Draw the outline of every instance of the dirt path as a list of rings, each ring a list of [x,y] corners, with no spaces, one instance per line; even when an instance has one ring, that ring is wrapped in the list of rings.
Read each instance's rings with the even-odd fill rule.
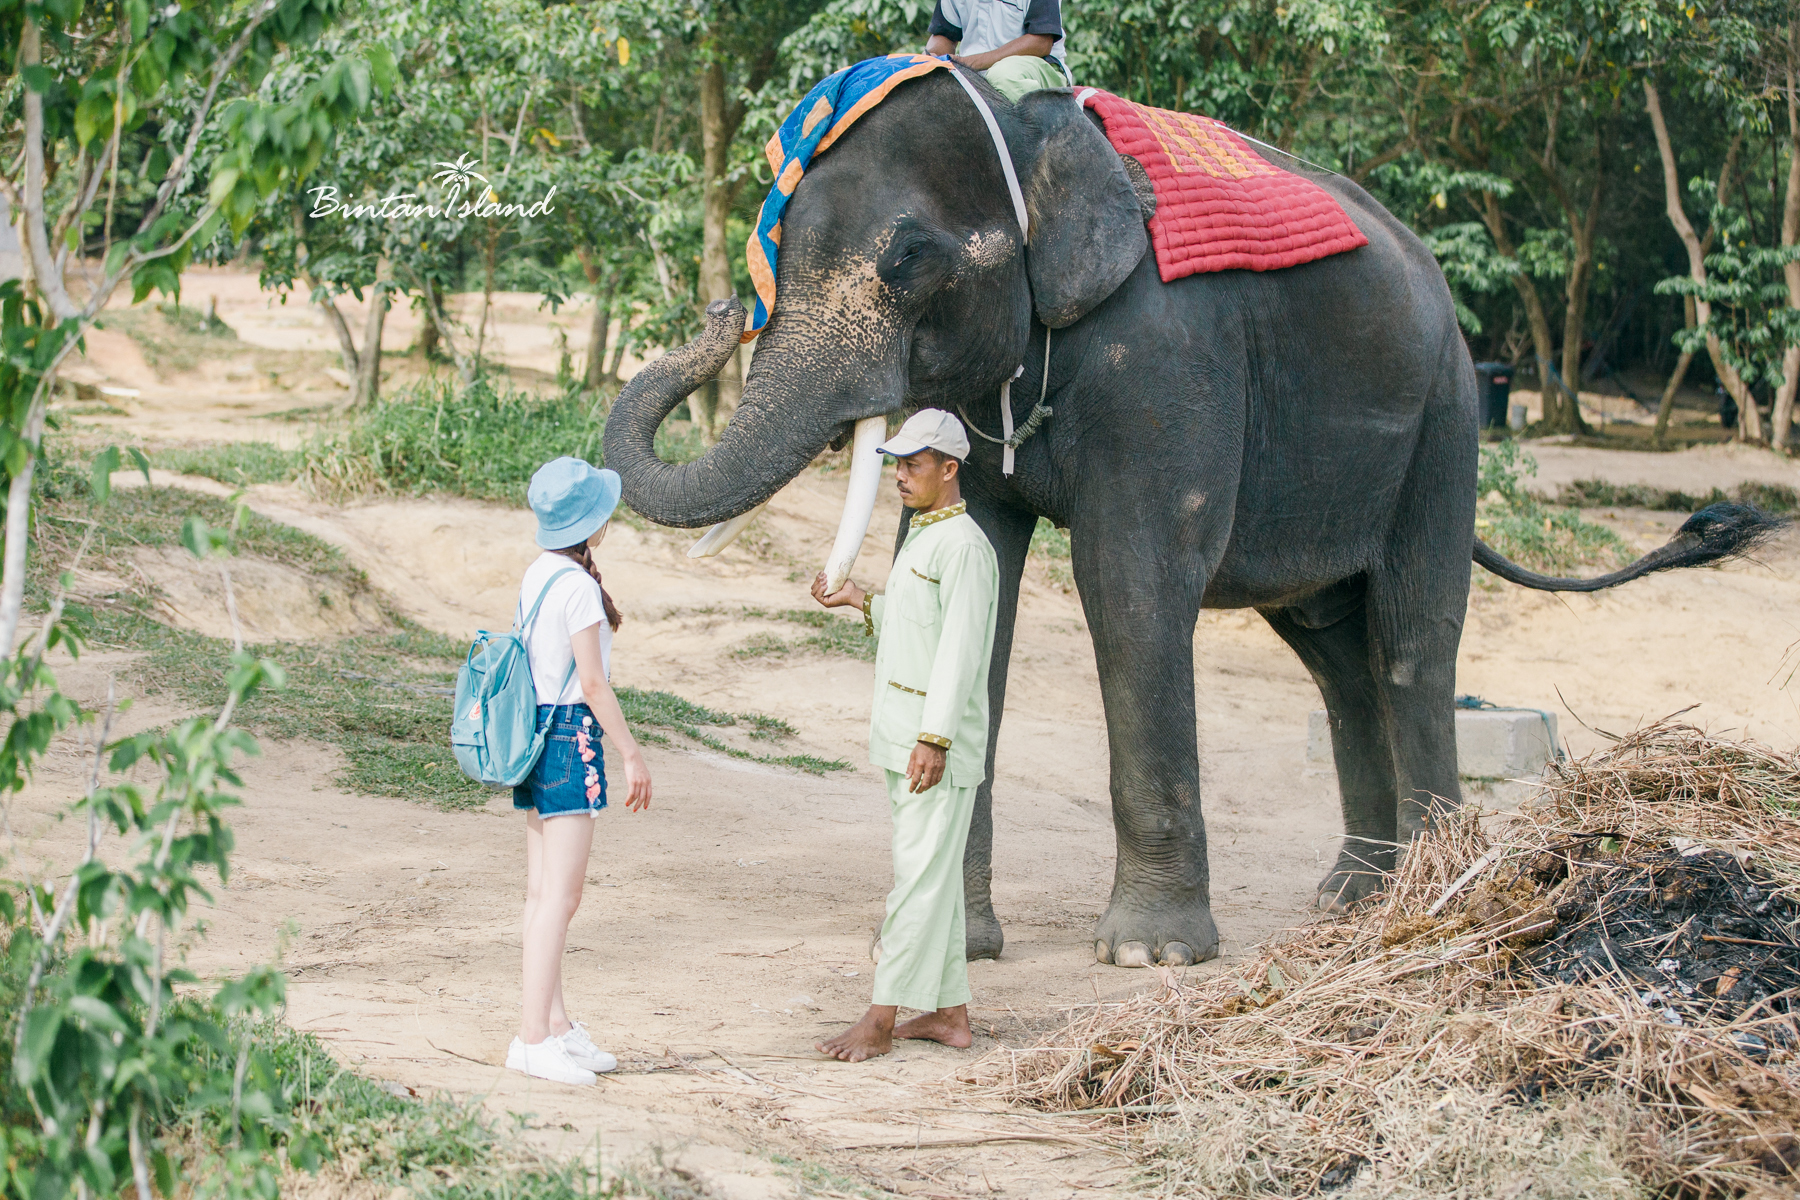
[[[739,656],[754,634],[796,638],[803,628],[742,614],[808,606],[803,587],[830,539],[843,481],[811,472],[782,493],[745,543],[715,561],[685,560],[685,537],[617,527],[604,550],[609,582],[629,613],[615,664],[620,682],[791,720],[801,749],[859,767],[821,778],[701,754],[650,749],[660,797],[650,814],[605,813],[570,961],[571,1001],[625,1068],[593,1093],[527,1082],[498,1068],[515,1019],[521,836],[503,800],[478,813],[443,814],[423,803],[353,796],[332,783],[338,752],[324,745],[272,743],[248,769],[235,872],[192,962],[217,972],[282,955],[292,974],[290,1020],[329,1041],[344,1060],[409,1087],[483,1096],[495,1113],[531,1113],[532,1137],[562,1152],[592,1151],[619,1165],[659,1151],[726,1196],[792,1195],[798,1189],[783,1154],[910,1194],[1063,1196],[1127,1189],[1125,1161],[1095,1142],[993,1138],[1067,1139],[1070,1122],[998,1113],[953,1078],[975,1056],[920,1046],[857,1068],[816,1061],[809,1044],[861,1012],[872,972],[865,952],[888,879],[885,810],[863,752],[871,668],[848,658]],[[1800,704],[1786,683],[1800,629],[1792,544],[1753,564],[1646,580],[1611,596],[1554,598],[1478,583],[1464,638],[1458,690],[1557,712],[1577,754],[1614,731],[1699,703],[1690,719],[1790,746],[1800,741]],[[1002,961],[974,965],[979,1052],[1026,1042],[1064,1007],[1153,985],[1153,976],[1094,965],[1090,929],[1104,904],[1113,864],[1104,737],[1092,652],[1078,601],[1035,575],[1027,585],[997,777],[995,899],[1009,938]],[[1339,833],[1334,779],[1304,761],[1306,715],[1319,697],[1294,658],[1252,613],[1207,613],[1194,643],[1215,907],[1226,944],[1217,972],[1282,926],[1302,918]],[[77,418],[116,437],[300,442],[310,422],[269,417],[341,401],[335,342],[319,314],[298,301],[271,303],[248,273],[192,271],[183,302],[202,310],[211,296],[236,337],[185,371],[152,364],[156,341],[119,324],[91,333],[82,382],[137,390],[120,415]],[[385,500],[338,509],[285,486],[251,491],[258,510],[339,544],[404,613],[458,636],[506,624],[530,549],[528,513],[456,500]],[[1542,490],[1587,477],[1703,492],[1749,480],[1800,486],[1800,468],[1764,452],[1726,445],[1658,456],[1535,443]],[[549,319],[532,297],[500,295],[489,350],[522,369],[554,363],[562,335],[580,351],[588,314],[576,305]],[[70,831],[43,816],[79,792],[79,747],[60,744],[13,819],[40,865],[66,862]],[[1646,549],[1664,539],[1680,516],[1611,509],[1592,514]],[[102,654],[63,669],[70,690],[95,703],[124,660]],[[886,493],[857,575],[880,581],[898,508]],[[412,313],[391,315],[383,345],[398,352],[413,340]],[[181,716],[153,700],[130,714],[130,729]],[[344,311],[360,335],[362,307],[347,301]]]
[[[1062,1121],[999,1113],[953,1079],[976,1055],[917,1045],[860,1067],[817,1061],[809,1044],[861,1012],[872,975],[866,952],[889,876],[881,787],[868,767],[818,778],[703,754],[650,749],[659,800],[648,814],[604,813],[584,906],[571,933],[570,1002],[625,1066],[597,1091],[529,1082],[498,1067],[515,1023],[521,830],[503,801],[477,813],[443,814],[422,803],[352,796],[333,785],[334,749],[277,743],[249,767],[234,875],[191,962],[203,972],[231,970],[280,954],[292,973],[290,1021],[323,1037],[347,1063],[413,1088],[482,1096],[495,1113],[530,1113],[531,1135],[552,1148],[626,1164],[658,1151],[728,1197],[795,1195],[794,1172],[770,1156],[789,1155],[908,1194],[1064,1196],[1129,1190],[1126,1161]],[[1555,598],[1478,584],[1465,636],[1458,690],[1556,711],[1577,754],[1601,743],[1591,727],[1617,730],[1699,703],[1690,719],[1790,746],[1800,741],[1800,706],[1785,680],[1800,633],[1799,559],[1787,543],[1759,563],[1653,578],[1608,596]],[[1077,599],[1034,577],[1027,583],[998,767],[994,896],[1009,939],[1002,961],[973,965],[979,1054],[1055,1025],[1057,1008],[1153,985],[1154,976],[1095,965],[1090,930],[1106,899],[1112,862],[1104,735],[1092,652]],[[753,631],[806,631],[742,618],[742,608],[797,609],[835,521],[842,480],[811,472],[784,491],[744,545],[706,563],[684,559],[686,537],[618,527],[603,551],[609,584],[629,613],[615,660],[619,683],[672,690],[703,704],[780,715],[800,728],[797,749],[862,763],[871,667],[848,658],[735,656]],[[1319,698],[1298,663],[1253,613],[1206,613],[1195,641],[1215,908],[1226,940],[1222,971],[1259,940],[1302,917],[1339,834],[1334,779],[1303,762],[1306,715]],[[388,500],[337,509],[280,486],[251,492],[256,508],[340,544],[409,615],[457,635],[506,624],[529,547],[530,517],[521,510],[445,500]],[[59,746],[13,819],[41,862],[62,861],[72,832],[42,817],[79,791],[78,746]],[[1680,516],[1623,510],[1595,514],[1644,547],[1661,542]],[[898,506],[885,494],[857,576],[879,583]],[[120,659],[97,655],[62,671],[67,687],[96,702]],[[1609,455],[1569,450],[1580,478],[1605,474]],[[175,716],[152,701],[130,714],[133,728]]]

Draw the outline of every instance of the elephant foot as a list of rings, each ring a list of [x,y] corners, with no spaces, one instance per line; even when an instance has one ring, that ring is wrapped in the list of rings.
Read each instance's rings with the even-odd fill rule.
[[[1148,899],[1134,901],[1115,897],[1096,929],[1095,957],[1099,963],[1121,967],[1187,966],[1216,957],[1219,952],[1219,937],[1208,906],[1199,900],[1158,902]]]
[[[1332,913],[1345,912],[1383,893],[1388,874],[1392,869],[1394,854],[1390,847],[1374,852],[1353,853],[1348,847],[1342,851],[1334,868],[1319,884],[1316,902],[1321,910]]]
[[[1004,943],[1004,936],[998,919],[990,911],[984,914],[967,913],[966,918],[966,958],[970,961],[982,959],[999,959]]]

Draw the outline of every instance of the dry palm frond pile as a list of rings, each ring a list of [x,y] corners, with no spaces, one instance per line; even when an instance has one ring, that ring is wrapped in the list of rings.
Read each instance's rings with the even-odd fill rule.
[[[1486,824],[1465,813],[1413,847],[1384,897],[1345,917],[1322,919],[1273,944],[1251,968],[1184,984],[1165,971],[1160,992],[1081,1010],[1063,1032],[1033,1049],[1000,1051],[982,1062],[979,1077],[1011,1101],[1060,1110],[1103,1109],[1133,1122],[1157,1173],[1183,1196],[1276,1195],[1655,1196],[1793,1195],[1800,1168],[1800,759],[1666,723],[1630,736],[1604,752],[1551,770],[1542,795],[1519,814]]]

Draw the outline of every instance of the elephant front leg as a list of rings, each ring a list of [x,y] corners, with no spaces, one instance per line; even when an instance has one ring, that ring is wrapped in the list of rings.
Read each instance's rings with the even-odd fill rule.
[[[1192,646],[1197,603],[1156,588],[1147,602],[1115,595],[1104,580],[1083,591],[1095,645],[1108,730],[1111,794],[1117,845],[1115,876],[1109,906],[1096,928],[1097,961],[1125,967],[1192,964],[1217,956],[1219,940],[1210,905],[1206,835],[1200,804]]]

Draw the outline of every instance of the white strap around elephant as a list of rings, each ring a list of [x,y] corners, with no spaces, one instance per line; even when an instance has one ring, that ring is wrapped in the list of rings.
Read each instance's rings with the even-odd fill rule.
[[[1028,214],[1011,155],[1002,131],[990,107],[975,86],[958,67],[952,64],[951,72],[973,102],[981,115],[996,148],[1024,243],[1028,246],[1030,239]]]

